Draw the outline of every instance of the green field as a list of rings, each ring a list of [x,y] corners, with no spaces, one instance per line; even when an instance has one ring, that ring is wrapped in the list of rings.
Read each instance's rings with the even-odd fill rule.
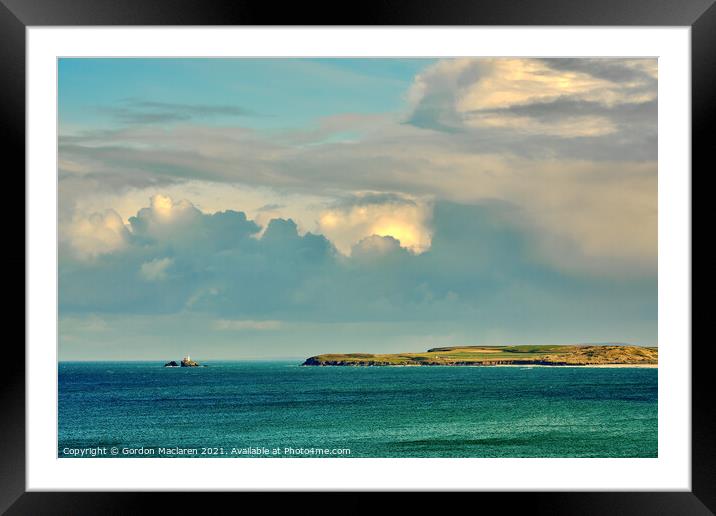
[[[351,353],[347,354],[322,354],[308,358],[303,365],[324,366],[379,366],[402,365],[473,365],[477,366],[508,365],[656,365],[658,361],[658,349],[654,347],[645,347],[622,345],[544,345],[538,346],[523,345],[519,346],[474,346],[433,348],[425,352],[388,354]]]

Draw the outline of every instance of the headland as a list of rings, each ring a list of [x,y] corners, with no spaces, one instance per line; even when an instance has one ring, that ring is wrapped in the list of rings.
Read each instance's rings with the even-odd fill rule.
[[[309,366],[504,366],[509,365],[530,366],[616,366],[656,367],[658,363],[658,348],[626,345],[519,345],[517,346],[463,346],[432,348],[425,352],[388,354],[351,353],[347,354],[322,354],[308,358],[302,365]]]

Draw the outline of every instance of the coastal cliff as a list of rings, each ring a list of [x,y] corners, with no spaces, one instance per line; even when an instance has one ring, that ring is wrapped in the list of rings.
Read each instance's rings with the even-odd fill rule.
[[[376,354],[359,353],[343,354],[324,354],[310,357],[301,365],[308,366],[491,366],[514,365],[571,366],[656,366],[658,362],[658,348],[623,345],[550,345],[546,346],[473,346],[434,348],[422,353]]]

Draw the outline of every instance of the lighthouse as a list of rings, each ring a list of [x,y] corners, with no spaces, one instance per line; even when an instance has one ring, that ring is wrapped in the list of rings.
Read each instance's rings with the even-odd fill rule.
[[[196,362],[191,360],[190,356],[188,353],[182,360],[180,365],[183,367],[196,367],[200,365]]]

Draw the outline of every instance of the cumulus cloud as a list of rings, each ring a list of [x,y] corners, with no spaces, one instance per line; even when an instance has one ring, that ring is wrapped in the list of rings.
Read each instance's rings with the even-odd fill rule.
[[[554,153],[550,143],[540,146],[541,158],[516,154],[537,143],[531,140],[517,141],[510,148],[491,153],[474,152],[485,142],[429,131],[406,128],[407,139],[400,137],[397,143],[388,143],[388,136],[345,147],[329,146],[318,152],[294,155],[290,164],[275,163],[275,172],[264,175],[260,166],[251,179],[241,176],[239,187],[220,182],[190,181],[171,189],[176,195],[191,189],[210,211],[249,207],[256,225],[265,229],[273,218],[293,218],[301,233],[316,231],[327,236],[343,254],[350,254],[353,244],[372,234],[394,236],[405,247],[419,253],[430,246],[430,198],[470,203],[499,199],[518,205],[529,214],[534,230],[542,233],[544,239],[564,242],[563,248],[570,247],[570,268],[584,255],[583,268],[591,269],[590,257],[602,255],[604,264],[639,263],[651,262],[656,252],[656,201],[657,165],[649,150],[641,159],[618,159],[621,147],[591,139],[585,149],[602,149],[612,155],[611,161],[595,160],[582,157],[566,158]],[[151,232],[185,230],[194,212],[187,206],[157,206],[147,208],[131,222],[139,233],[151,238]],[[132,189],[125,194],[85,195],[78,203],[84,211],[101,210],[102,202],[119,207],[127,219],[157,187]],[[415,205],[397,203],[390,199],[370,200],[361,206],[342,201],[379,188],[411,200]],[[282,175],[290,178],[297,188],[282,186],[286,181],[247,190],[242,181],[270,182]],[[644,134],[631,127],[631,131],[618,135],[626,141]],[[550,250],[549,254],[562,263],[559,253]],[[414,132],[438,135],[434,137],[415,135]],[[316,185],[312,192],[305,191],[306,185]],[[258,210],[268,204],[274,211]],[[640,148],[637,141],[629,151]],[[138,229],[141,224],[148,225],[145,231]],[[280,197],[276,192],[291,192]]]
[[[391,193],[363,193],[335,202],[332,207],[322,212],[318,221],[318,230],[329,238],[342,253],[350,254],[355,244],[367,237],[374,236],[391,238],[401,246],[415,253],[425,252],[430,246],[431,238],[430,222],[432,210],[431,202],[421,199],[416,199]]]
[[[421,326],[428,333],[438,325],[448,325],[448,332],[462,327],[465,335],[481,335],[500,340],[500,328],[534,329],[556,327],[576,339],[590,337],[588,330],[608,327],[616,335],[630,328],[652,328],[656,311],[656,275],[639,270],[617,280],[569,272],[569,268],[554,268],[549,260],[541,260],[541,242],[526,226],[524,212],[514,205],[496,201],[468,205],[436,200],[432,207],[431,246],[422,253],[409,252],[392,236],[367,235],[352,246],[351,256],[340,255],[327,237],[309,232],[300,235],[296,224],[288,219],[272,219],[261,237],[255,237],[259,227],[243,213],[232,211],[207,214],[193,207],[194,216],[177,231],[164,231],[155,226],[150,237],[141,232],[147,225],[130,226],[124,245],[90,260],[62,256],[59,268],[59,305],[64,319],[61,338],[68,345],[75,338],[92,339],[90,329],[66,321],[85,320],[88,313],[106,320],[143,317],[145,322],[134,328],[140,339],[161,340],[172,333],[167,326],[157,331],[154,321],[171,316],[171,321],[210,321],[187,341],[201,341],[210,331],[232,347],[231,334],[245,332],[253,337],[279,335],[286,347],[290,345],[295,325],[374,324],[393,324],[405,328]],[[178,202],[156,199],[143,209],[172,213]],[[374,205],[379,199],[410,207],[411,200],[389,194],[370,200]],[[321,326],[322,334],[343,339],[334,326]],[[357,343],[357,328],[345,326],[341,331]],[[344,199],[345,206],[361,206],[366,199]],[[155,218],[152,223],[172,225],[172,219]],[[122,333],[119,322],[117,328],[106,330],[114,336]],[[568,253],[561,260],[570,261]]]
[[[63,235],[77,255],[82,258],[92,258],[121,249],[126,245],[129,234],[120,216],[112,208],[99,212],[93,213],[87,216],[77,216],[64,231]]]
[[[157,194],[150,199],[150,206],[140,210],[134,217],[130,218],[130,222],[134,232],[153,235],[160,231],[168,231],[171,227],[181,231],[182,226],[189,224],[200,216],[200,212],[196,209],[192,203],[187,200],[174,201],[171,197],[165,195]]]
[[[370,259],[379,258],[389,254],[398,252],[402,249],[399,241],[391,236],[384,236],[373,235],[364,238],[355,244],[352,249],[351,256],[357,259],[365,258]]]
[[[187,202],[155,198],[133,220],[123,246],[105,254],[99,261],[73,263],[65,258],[60,264],[61,302],[67,309],[128,310],[171,312],[186,310],[231,315],[226,320],[265,320],[257,315],[273,314],[269,320],[280,320],[300,314],[322,312],[322,317],[344,317],[354,310],[389,317],[410,307],[443,306],[445,310],[457,310],[455,303],[479,298],[493,289],[495,294],[509,275],[521,276],[527,269],[543,269],[545,274],[558,274],[548,261],[540,259],[542,241],[527,229],[524,212],[508,204],[464,205],[440,202],[433,207],[431,245],[421,253],[410,252],[395,236],[371,234],[354,242],[349,257],[338,255],[332,241],[318,233],[299,234],[297,226],[291,219],[272,219],[260,239],[255,237],[259,227],[241,212],[203,213]],[[342,201],[347,212],[365,206],[392,204],[405,207],[419,206],[413,200],[387,195],[372,194]],[[170,216],[176,208],[180,217],[192,212],[192,217],[177,230],[167,231],[158,226],[175,222]],[[149,217],[155,226],[135,222]],[[474,280],[483,286],[476,290],[470,286]],[[649,277],[634,273],[632,277]],[[568,253],[561,259],[569,261]]]
[[[76,212],[91,213],[112,205],[128,224],[134,237],[167,239],[173,231],[200,230],[203,224],[189,206],[175,200],[171,206],[144,206],[146,196],[170,192],[176,200],[191,194],[195,208],[205,213],[242,209],[257,228],[253,235],[258,239],[274,218],[293,219],[300,235],[311,231],[325,235],[342,254],[349,255],[357,242],[372,235],[393,237],[413,253],[422,253],[431,247],[431,205],[434,200],[473,204],[496,199],[519,206],[552,265],[611,276],[628,274],[635,268],[652,267],[656,254],[656,186],[657,182],[656,59],[446,59],[429,66],[415,78],[405,118],[397,114],[342,114],[318,119],[316,126],[270,133],[235,126],[217,127],[189,123],[166,126],[136,126],[63,134],[60,139],[60,216],[72,220]]]

